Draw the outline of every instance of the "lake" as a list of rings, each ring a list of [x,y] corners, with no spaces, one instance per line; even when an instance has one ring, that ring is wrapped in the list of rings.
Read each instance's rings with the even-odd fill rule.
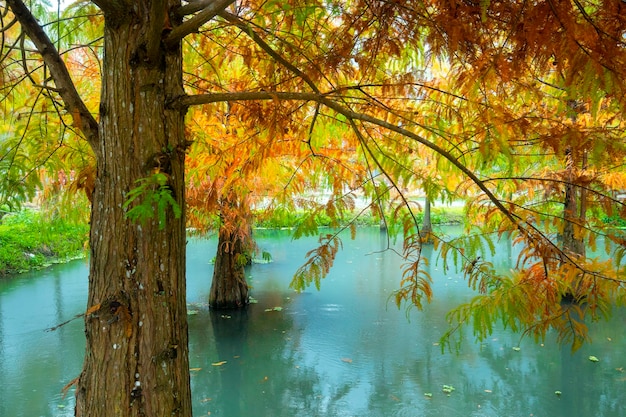
[[[421,311],[396,308],[389,296],[398,288],[403,260],[391,251],[381,251],[387,246],[387,236],[376,228],[360,229],[354,242],[347,237],[330,274],[322,283],[321,292],[313,288],[298,294],[288,288],[292,275],[304,261],[304,254],[315,246],[317,237],[292,241],[287,231],[262,231],[258,237],[260,248],[272,254],[273,262],[253,265],[248,272],[255,304],[240,312],[212,312],[207,306],[216,240],[190,238],[188,246],[188,287],[191,376],[194,416],[254,417],[305,416],[415,416],[462,417],[472,416],[621,417],[626,415],[626,314],[617,314],[608,322],[595,323],[592,329],[593,343],[572,354],[568,346],[558,346],[550,335],[543,345],[498,328],[489,339],[481,343],[474,341],[470,331],[459,352],[442,352],[438,341],[446,329],[445,312],[472,296],[459,272],[448,271],[445,275],[432,249],[425,249],[433,279],[434,301]],[[86,310],[87,261],[77,261],[0,281],[0,417],[73,416],[73,390],[63,397],[62,388],[80,373],[84,351],[83,321],[79,318],[53,331],[46,330],[72,318]],[[493,262],[500,268],[509,268],[518,251],[508,242],[500,242]],[[599,358],[598,362],[589,361],[590,354]]]

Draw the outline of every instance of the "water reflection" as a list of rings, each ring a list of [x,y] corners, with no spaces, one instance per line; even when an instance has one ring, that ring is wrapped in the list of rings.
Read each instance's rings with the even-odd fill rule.
[[[626,365],[623,314],[594,328],[594,343],[573,354],[550,339],[542,346],[498,328],[484,344],[473,343],[471,331],[459,354],[442,353],[437,341],[446,328],[445,315],[449,308],[471,297],[459,273],[449,269],[445,274],[434,249],[426,247],[421,255],[429,259],[428,269],[432,276],[436,300],[421,312],[411,311],[408,320],[404,309],[398,310],[389,299],[400,280],[402,261],[390,252],[380,252],[387,246],[387,236],[374,229],[360,231],[356,242],[346,241],[330,275],[325,280],[319,293],[314,288],[298,295],[287,289],[290,278],[303,261],[303,254],[314,246],[316,239],[291,241],[284,232],[272,231],[260,236],[260,247],[273,255],[274,263],[253,266],[248,272],[256,303],[243,312],[212,312],[206,308],[212,270],[209,260],[215,252],[215,241],[190,239],[188,250],[188,299],[197,314],[189,316],[191,376],[194,416],[328,416],[552,416],[626,416]],[[80,372],[84,344],[81,320],[77,320],[52,333],[43,331],[85,310],[87,271],[83,261],[0,283],[0,416],[72,416],[73,394],[63,399],[59,390]],[[493,260],[498,268],[509,268],[519,251],[507,240],[498,247]],[[448,395],[441,388],[449,384],[456,389]],[[589,354],[599,357],[601,362],[588,361]]]

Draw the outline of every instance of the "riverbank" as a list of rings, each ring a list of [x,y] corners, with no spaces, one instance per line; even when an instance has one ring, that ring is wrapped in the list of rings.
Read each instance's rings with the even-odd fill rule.
[[[39,210],[28,209],[2,217],[0,224],[0,277],[12,274],[17,274],[31,270],[44,268],[52,264],[65,262],[85,256],[88,240],[89,226],[86,222],[73,220],[50,214]]]
[[[43,268],[55,263],[61,263],[86,256],[86,251],[88,243],[89,225],[84,221],[67,219],[60,216],[55,216],[40,210],[27,209],[20,212],[5,216],[0,221],[0,277]],[[434,225],[454,224],[461,223],[463,218],[463,208],[458,206],[442,206],[433,208],[431,212],[431,220]],[[256,225],[260,228],[292,228],[302,219],[303,213],[282,213],[278,212]],[[358,226],[379,225],[379,220],[364,214],[357,222]],[[329,219],[318,218],[318,226],[326,226],[331,223]],[[417,212],[418,222],[422,221],[423,212]]]

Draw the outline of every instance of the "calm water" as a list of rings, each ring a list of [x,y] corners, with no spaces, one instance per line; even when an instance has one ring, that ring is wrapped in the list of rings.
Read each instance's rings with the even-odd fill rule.
[[[292,275],[303,261],[303,254],[314,246],[316,239],[292,241],[285,232],[267,232],[260,240],[261,247],[272,254],[274,263],[255,265],[249,270],[253,296],[259,301],[240,313],[209,312],[206,306],[212,269],[208,262],[215,254],[215,241],[191,240],[188,249],[188,301],[195,314],[189,316],[191,372],[194,416],[254,417],[305,416],[500,416],[593,417],[626,416],[626,347],[624,314],[594,327],[594,343],[573,354],[548,339],[544,347],[500,329],[487,341],[479,345],[470,338],[458,353],[442,353],[437,341],[445,330],[445,311],[472,296],[459,275],[449,271],[445,276],[433,260],[430,267],[434,279],[435,301],[422,312],[412,311],[407,321],[406,312],[395,308],[388,298],[398,286],[402,261],[390,252],[380,253],[387,240],[377,229],[359,231],[358,241],[344,240],[344,248],[318,293],[314,288],[298,295],[287,288]],[[79,261],[0,282],[0,417],[73,416],[73,390],[64,398],[61,389],[81,371],[84,343],[81,318],[52,332],[46,330],[84,311],[87,288],[87,269],[85,261]],[[505,269],[516,250],[503,242],[494,263]],[[443,384],[456,388],[449,396],[442,391]],[[601,362],[588,361],[589,354],[597,356]]]

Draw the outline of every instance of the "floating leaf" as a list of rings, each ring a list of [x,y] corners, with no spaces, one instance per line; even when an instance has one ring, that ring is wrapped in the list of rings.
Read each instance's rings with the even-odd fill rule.
[[[203,368],[199,368],[200,367],[196,368],[190,368],[189,370],[192,372],[196,372],[201,370]]]
[[[518,352],[522,349],[519,347],[514,347],[511,349],[517,352]]]
[[[221,366],[227,363],[227,361],[218,361],[220,362],[216,362],[212,363],[212,366]]]
[[[442,390],[443,392],[447,394],[451,394],[456,389],[451,385],[443,385]]]
[[[341,358],[341,361],[347,363],[352,363],[352,359],[350,358]]]
[[[425,395],[424,396],[428,398],[432,398],[433,394],[431,392],[427,392],[423,394]]]
[[[557,390],[555,391],[555,395],[559,396],[563,393],[561,391]]]
[[[597,362],[600,360],[595,356],[592,355],[588,357],[589,360],[593,362]]]

